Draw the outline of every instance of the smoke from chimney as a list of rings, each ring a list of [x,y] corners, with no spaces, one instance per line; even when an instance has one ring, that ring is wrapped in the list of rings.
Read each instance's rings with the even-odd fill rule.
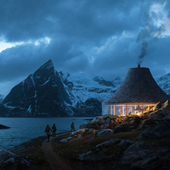
[[[147,13],[143,13],[143,17],[145,24],[146,25],[142,28],[137,36],[136,42],[138,43],[142,43],[141,48],[140,55],[138,57],[138,62],[136,63],[141,64],[143,62],[144,56],[148,55],[147,54],[147,49],[149,43],[150,45],[155,40],[156,40],[162,36],[162,34],[167,30],[163,21],[160,26],[160,24],[155,24],[157,21],[158,23],[163,20],[162,19],[163,15],[162,15],[161,11],[155,10],[155,9],[152,5]],[[166,1],[165,0],[161,1],[163,2],[156,5],[160,8],[158,9],[164,8],[164,5],[166,5]]]
[[[141,64],[143,61],[144,56],[148,55],[147,54],[146,50],[148,45],[148,41],[147,43],[144,39],[142,43],[141,51],[140,55],[138,57],[138,64]]]

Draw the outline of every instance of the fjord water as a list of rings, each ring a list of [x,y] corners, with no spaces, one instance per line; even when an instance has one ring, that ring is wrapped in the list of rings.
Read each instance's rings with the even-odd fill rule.
[[[9,129],[0,129],[0,149],[8,149],[12,147],[16,146],[29,140],[29,139],[36,138],[40,136],[44,136],[46,135],[44,131],[45,131],[46,125],[49,124],[51,128],[54,123],[55,123],[57,128],[57,132],[55,133],[58,133],[70,131],[70,126],[73,121],[75,125],[75,129],[78,130],[80,125],[88,121],[88,119],[92,119],[92,117],[54,117],[52,118],[0,118],[0,124],[2,124],[11,128]]]

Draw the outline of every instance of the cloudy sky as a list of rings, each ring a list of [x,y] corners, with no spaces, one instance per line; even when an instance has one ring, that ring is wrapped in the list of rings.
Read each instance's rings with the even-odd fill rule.
[[[7,95],[12,87],[27,77],[43,64],[51,58],[57,71],[67,72],[74,74],[81,72],[97,74],[108,80],[112,80],[118,76],[125,76],[129,68],[134,67],[139,63],[144,67],[149,67],[154,77],[163,75],[170,72],[170,1],[166,0],[88,0],[31,0],[27,1],[19,0],[1,0],[0,3],[0,94]]]

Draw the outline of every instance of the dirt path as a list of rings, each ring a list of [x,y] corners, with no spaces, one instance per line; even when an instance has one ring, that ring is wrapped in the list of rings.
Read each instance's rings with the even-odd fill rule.
[[[51,141],[52,141],[54,137],[50,137],[50,141],[49,143],[47,139],[45,139],[42,144],[42,149],[46,158],[46,159],[49,163],[51,167],[52,170],[76,170],[73,168],[65,161],[55,152],[54,152],[52,148]],[[57,136],[59,136],[58,134]]]

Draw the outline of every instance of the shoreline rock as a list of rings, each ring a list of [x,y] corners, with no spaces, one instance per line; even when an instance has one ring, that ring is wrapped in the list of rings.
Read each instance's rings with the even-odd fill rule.
[[[31,163],[25,159],[20,156],[13,153],[7,150],[2,149],[1,151],[0,149],[0,169],[5,170],[5,169],[12,170],[18,170],[18,167],[26,168],[31,166]]]
[[[0,129],[9,129],[10,127],[0,124]]]

